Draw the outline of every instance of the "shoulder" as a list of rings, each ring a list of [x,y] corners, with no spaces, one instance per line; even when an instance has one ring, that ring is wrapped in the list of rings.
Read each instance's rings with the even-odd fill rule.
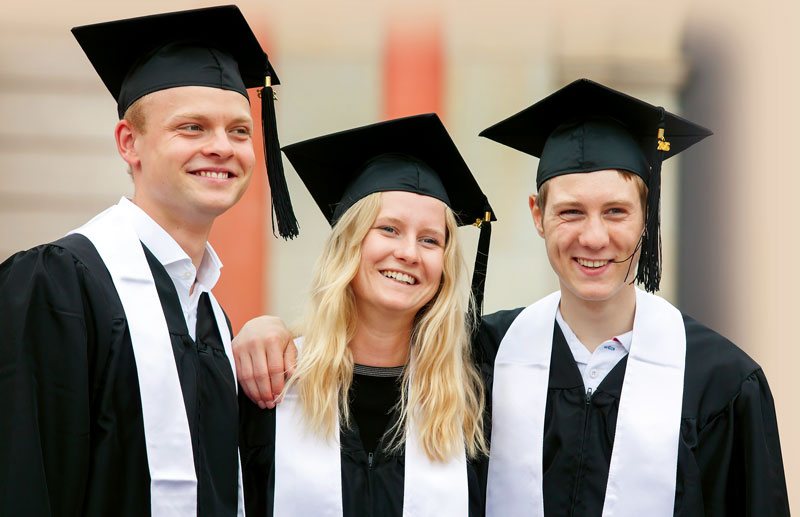
[[[477,334],[473,346],[480,361],[493,364],[500,344],[508,329],[514,321],[524,309],[524,307],[513,309],[500,311],[483,316],[480,322]]]
[[[683,313],[683,318],[686,331],[686,343],[685,388],[684,407],[691,413],[700,417],[704,415],[709,416],[716,412],[721,411],[740,394],[743,388],[748,384],[766,383],[759,365],[742,350],[728,339]]]
[[[72,234],[52,242],[39,245],[23,251],[18,252],[11,256],[1,265],[4,272],[21,269],[32,266],[42,269],[73,266],[71,265],[88,267],[97,263],[102,264],[102,261],[92,243],[84,236],[77,234]]]
[[[81,235],[73,234],[50,243],[40,245],[14,254],[0,265],[0,289],[10,292],[20,292],[23,288],[28,294],[25,302],[40,300],[56,309],[63,304],[63,310],[70,312],[78,310],[76,304],[78,297],[101,297],[106,303],[111,302],[105,292],[110,291],[116,292],[107,270],[95,248],[87,238]]]
[[[683,314],[687,343],[687,372],[691,368],[691,373],[717,377],[721,375],[730,376],[733,381],[741,380],[760,369],[759,365],[742,350],[728,339],[720,334],[687,315]]]

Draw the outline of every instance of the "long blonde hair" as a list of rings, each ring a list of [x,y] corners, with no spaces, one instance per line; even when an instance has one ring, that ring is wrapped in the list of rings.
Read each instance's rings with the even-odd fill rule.
[[[469,457],[487,451],[482,422],[484,403],[483,385],[471,358],[469,336],[470,327],[466,317],[469,299],[469,284],[467,268],[456,238],[457,223],[451,210],[445,206],[447,237],[444,251],[442,282],[436,295],[417,313],[412,331],[410,359],[403,377],[398,421],[391,431],[391,448],[399,448],[405,440],[410,420],[414,420],[419,440],[431,460],[444,461],[465,448]],[[310,430],[328,438],[339,432],[336,422],[338,416],[342,426],[350,426],[348,395],[353,375],[353,357],[348,345],[355,332],[357,321],[354,297],[350,284],[358,270],[361,258],[361,244],[381,209],[381,193],[374,193],[363,198],[346,211],[334,227],[314,270],[308,307],[296,333],[305,337],[295,373],[284,391],[296,383],[306,423]]]

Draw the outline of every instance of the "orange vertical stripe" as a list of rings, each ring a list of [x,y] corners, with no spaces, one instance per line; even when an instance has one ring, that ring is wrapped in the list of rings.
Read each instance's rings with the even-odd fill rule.
[[[444,118],[442,113],[443,79],[443,57],[441,31],[438,17],[434,15],[425,16],[412,13],[395,13],[389,21],[384,59],[384,118],[393,118],[429,112],[437,112]]]

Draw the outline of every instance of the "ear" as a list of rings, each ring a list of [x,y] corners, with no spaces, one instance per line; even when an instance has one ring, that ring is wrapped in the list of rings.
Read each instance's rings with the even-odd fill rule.
[[[531,194],[529,197],[529,206],[532,216],[534,224],[540,237],[544,238],[544,231],[542,221],[543,214],[536,202],[537,196],[536,194]]]
[[[136,150],[135,142],[139,134],[133,127],[129,121],[123,119],[118,122],[115,128],[115,138],[119,154],[133,169],[141,165],[141,161]]]

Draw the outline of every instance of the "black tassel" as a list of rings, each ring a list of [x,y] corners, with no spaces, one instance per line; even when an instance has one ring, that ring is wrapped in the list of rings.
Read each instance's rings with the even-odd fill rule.
[[[275,235],[275,224],[277,219],[278,234],[285,239],[294,238],[299,234],[299,227],[293,209],[285,178],[279,141],[278,136],[274,102],[275,96],[273,89],[267,80],[267,85],[260,92],[264,150],[269,184],[271,193],[272,215],[272,225],[273,235]]]
[[[660,231],[660,201],[661,179],[661,167],[665,151],[669,149],[669,143],[665,141],[663,133],[665,113],[664,109],[660,108],[661,114],[658,126],[658,138],[656,142],[657,146],[654,152],[648,185],[647,210],[645,229],[642,239],[641,254],[639,261],[637,275],[637,281],[642,284],[645,290],[652,293],[659,290],[661,274],[662,245]]]
[[[479,321],[482,315],[485,282],[487,270],[491,233],[491,222],[487,220],[481,221],[478,247],[473,274],[471,291],[472,295],[471,299],[469,321],[475,324],[474,331],[477,331]]]

